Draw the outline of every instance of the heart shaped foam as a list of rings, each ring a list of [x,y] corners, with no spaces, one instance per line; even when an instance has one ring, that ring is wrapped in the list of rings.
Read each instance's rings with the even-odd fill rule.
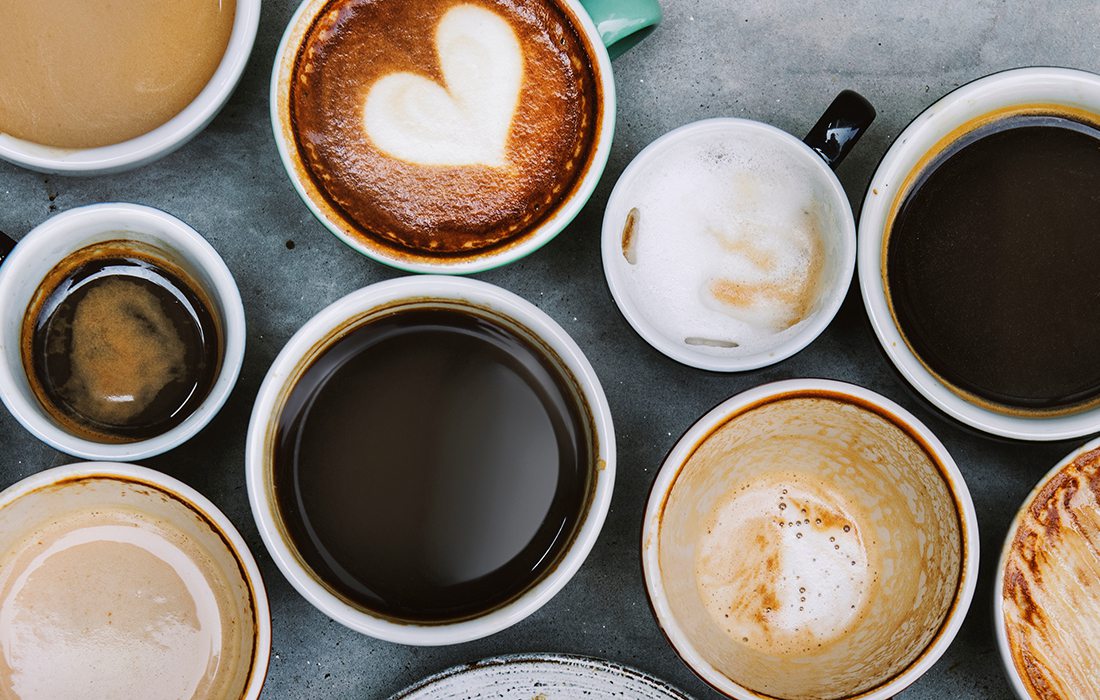
[[[376,81],[369,91],[364,105],[363,122],[367,134],[377,147],[395,158],[423,165],[476,165],[503,166],[507,164],[506,146],[523,79],[523,57],[519,42],[512,28],[496,13],[471,5],[459,5],[446,13],[437,25],[435,41],[444,82],[443,86],[421,75],[405,72],[389,74]]]

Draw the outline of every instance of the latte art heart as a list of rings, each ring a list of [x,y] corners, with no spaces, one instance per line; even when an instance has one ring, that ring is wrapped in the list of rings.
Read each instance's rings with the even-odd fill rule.
[[[440,84],[422,75],[409,72],[392,73],[377,80],[369,91],[364,105],[363,124],[368,136],[378,148],[392,157],[422,165],[485,165],[499,167],[507,165],[506,147],[523,80],[523,55],[516,34],[506,21],[491,11],[470,5],[459,5],[446,13],[437,25],[435,43],[444,84]]]

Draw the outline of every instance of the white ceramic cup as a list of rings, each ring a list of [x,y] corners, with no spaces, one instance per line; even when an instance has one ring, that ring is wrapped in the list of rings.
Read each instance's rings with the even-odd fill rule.
[[[426,276],[401,278],[375,284],[346,295],[318,313],[295,334],[277,356],[259,390],[247,434],[246,473],[250,503],[260,533],[276,565],[301,595],[331,618],[356,631],[391,642],[423,646],[461,643],[484,637],[511,626],[538,610],[573,577],[594,545],[610,506],[615,475],[616,447],[611,415],[600,381],[579,347],[558,324],[535,306],[512,293],[483,282],[458,277]],[[278,420],[290,390],[305,370],[341,333],[375,312],[395,310],[405,304],[421,307],[435,301],[468,305],[529,330],[574,378],[590,413],[593,438],[592,493],[575,535],[559,563],[518,598],[479,617],[446,624],[419,624],[395,622],[351,604],[334,594],[305,564],[286,534],[273,492],[273,454]]]
[[[1032,618],[1040,640],[1031,639],[1042,648],[1027,650],[1033,656],[1036,681],[1050,683],[1049,673],[1055,670],[1055,683],[1073,682],[1075,671],[1082,678],[1095,679],[1096,662],[1100,657],[1096,647],[1095,625],[1100,616],[1100,595],[1093,572],[1097,559],[1095,550],[1090,550],[1087,543],[1095,540],[1094,518],[1096,495],[1085,495],[1083,508],[1075,510],[1081,519],[1066,517],[1077,491],[1086,492],[1092,490],[1086,485],[1082,488],[1080,474],[1070,474],[1071,481],[1055,491],[1043,494],[1063,470],[1081,458],[1094,464],[1100,441],[1099,437],[1072,451],[1043,476],[1023,501],[1008,529],[998,563],[993,588],[993,617],[995,636],[1006,676],[1017,697],[1026,700],[1036,697],[1091,697],[1093,690],[1052,687],[1050,696],[1032,696],[1015,663],[1007,629],[1005,606],[1005,581],[1015,542],[1036,498],[1042,494],[1043,502],[1058,501],[1057,508],[1040,507],[1048,521],[1037,526],[1057,544],[1059,529],[1068,530],[1070,543],[1063,549],[1050,548],[1051,540],[1033,540],[1025,534],[1033,555],[1038,550],[1044,553],[1043,562],[1037,555],[1032,563],[1037,569],[1033,574],[1026,571],[1020,585],[1020,595],[1029,598],[1026,604],[1037,608],[1023,619]],[[1057,600],[1060,610],[1046,609],[1040,600]],[[1046,633],[1047,624],[1058,627],[1052,635]]]
[[[605,277],[616,304],[635,331],[661,353],[686,365],[708,370],[728,372],[751,370],[779,362],[805,348],[828,326],[840,307],[849,288],[855,264],[855,224],[848,198],[832,167],[836,166],[874,118],[874,110],[857,94],[846,90],[837,98],[804,141],[780,129],[761,122],[735,118],[714,118],[691,123],[665,134],[642,150],[623,172],[610,196],[603,219],[601,250]],[[684,148],[700,148],[709,141],[736,144],[739,156],[771,162],[779,152],[791,162],[791,175],[806,185],[813,200],[814,225],[821,240],[820,276],[807,311],[793,326],[737,347],[710,347],[688,344],[683,337],[672,337],[653,321],[651,314],[668,313],[653,303],[652,295],[666,293],[636,289],[631,279],[633,265],[624,254],[624,223],[632,209],[640,208],[637,238],[655,234],[655,230],[646,228],[645,204],[633,193],[638,184],[659,177],[667,161]],[[723,205],[704,201],[685,205],[699,210]],[[781,199],[783,195],[765,191],[763,196]],[[681,278],[679,287],[689,284]]]
[[[609,156],[615,123],[616,95],[610,59],[600,32],[579,0],[561,0],[575,18],[577,27],[585,34],[596,64],[594,68],[600,82],[600,127],[594,143],[594,152],[585,174],[571,196],[559,205],[556,211],[533,231],[526,233],[516,242],[499,249],[463,258],[435,259],[410,253],[400,253],[378,241],[358,233],[326,200],[313,184],[299,156],[290,116],[290,82],[299,48],[314,19],[328,4],[330,0],[304,0],[290,21],[277,51],[272,74],[270,92],[271,123],[281,161],[296,191],[310,210],[325,227],[351,248],[381,263],[410,272],[458,274],[468,274],[506,265],[535,251],[550,241],[576,217],[595,189]],[[618,31],[608,30],[609,35]]]
[[[95,175],[119,172],[139,167],[169,154],[186,143],[208,125],[228,100],[239,81],[249,58],[258,29],[261,0],[237,0],[233,26],[222,60],[206,85],[189,105],[167,122],[144,134],[122,142],[99,147],[70,149],[47,146],[0,133],[0,158],[20,166],[41,172],[66,175]]]
[[[954,639],[971,603],[977,578],[979,541],[975,510],[962,475],[944,446],[927,427],[897,404],[869,390],[846,383],[816,379],[798,379],[767,384],[736,395],[706,414],[684,434],[667,456],[654,483],[644,517],[641,556],[647,594],[658,623],[677,653],[700,678],[724,695],[741,700],[824,697],[885,700],[911,684],[936,662]],[[753,621],[742,640],[720,627],[705,597],[715,589],[706,576],[721,578],[730,566],[720,563],[698,570],[697,563],[715,555],[704,541],[712,532],[726,532],[714,513],[759,518],[737,525],[734,537],[717,536],[722,556],[738,558],[733,570],[753,573],[731,590],[734,604],[719,604],[736,626]],[[872,586],[857,598],[845,576],[848,557],[855,568],[862,549]],[[827,399],[832,406],[815,409],[813,401]],[[778,495],[788,482],[793,490],[789,496]],[[813,606],[804,615],[790,606]],[[767,481],[774,470],[783,481]],[[762,477],[765,491],[753,491]]]
[[[210,565],[219,569],[233,588],[241,587],[240,598],[218,604],[250,606],[253,630],[242,631],[241,643],[251,642],[251,654],[229,670],[245,683],[239,700],[256,700],[260,695],[267,672],[271,646],[271,620],[265,587],[258,567],[245,542],[228,518],[211,502],[191,487],[167,475],[138,465],[100,462],[84,462],[48,469],[32,475],[0,492],[0,551],[14,545],[5,538],[21,535],[54,517],[64,516],[77,512],[117,508],[160,519],[191,538],[196,547],[205,552]],[[112,670],[92,667],[86,670],[89,675]],[[69,689],[75,698],[89,688]],[[245,617],[248,613],[228,611],[230,617]],[[155,678],[163,669],[150,669],[150,679]]]
[[[83,206],[55,215],[24,236],[0,265],[0,322],[0,397],[14,417],[37,437],[60,451],[87,459],[127,461],[150,457],[174,448],[200,431],[222,407],[236,382],[243,360],[246,332],[243,305],[233,276],[213,247],[191,227],[168,213],[139,204],[106,203]],[[156,437],[120,444],[101,443],[73,435],[57,424],[41,406],[27,379],[21,355],[21,335],[24,316],[35,293],[48,273],[69,255],[92,244],[127,239],[151,246],[189,275],[215,306],[211,311],[221,324],[223,353],[219,373],[206,399],[181,423]]]
[[[984,117],[1027,105],[1063,106],[1100,116],[1100,75],[1071,69],[1036,67],[1010,70],[984,77],[954,90],[926,109],[899,135],[882,160],[869,185],[860,217],[858,241],[858,272],[864,303],[875,333],[887,356],[907,381],[932,404],[955,419],[986,433],[1023,440],[1051,441],[1083,436],[1100,430],[1100,406],[1068,415],[1029,416],[1000,413],[970,402],[938,380],[914,354],[894,322],[885,291],[884,268],[887,223],[904,198],[908,184],[924,164],[928,154],[937,151],[965,125],[980,121]]]

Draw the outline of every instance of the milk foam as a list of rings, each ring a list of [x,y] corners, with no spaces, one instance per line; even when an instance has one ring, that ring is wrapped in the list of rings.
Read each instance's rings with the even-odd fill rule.
[[[874,578],[860,531],[842,496],[823,485],[810,483],[802,476],[770,474],[744,486],[716,505],[696,554],[696,580],[704,606],[714,622],[733,639],[764,652],[795,655],[808,653],[828,642],[841,637],[861,618]]]
[[[218,600],[230,595],[213,573],[204,569],[202,555],[190,551],[169,531],[159,530],[138,514],[113,514],[109,520],[93,515],[94,522],[62,519],[31,535],[8,560],[0,562],[0,677],[21,700],[70,697],[103,698],[140,697],[149,700],[189,698],[211,692],[210,683],[223,660],[223,622]]]
[[[435,40],[444,86],[416,73],[402,72],[385,75],[371,87],[364,105],[363,122],[367,135],[382,150],[396,158],[422,165],[484,165],[501,167],[507,164],[506,147],[523,80],[523,56],[517,36],[506,21],[491,11],[470,5],[459,5],[446,13],[438,24]]]
[[[622,257],[617,260],[636,306],[655,329],[675,343],[691,345],[704,352],[723,355],[752,352],[777,343],[814,312],[823,276],[828,275],[828,250],[821,234],[832,224],[826,198],[814,188],[819,179],[809,166],[789,152],[790,147],[767,135],[746,134],[740,129],[711,130],[672,142],[631,177],[622,196],[623,212],[613,212],[625,222],[633,211],[635,221]]]

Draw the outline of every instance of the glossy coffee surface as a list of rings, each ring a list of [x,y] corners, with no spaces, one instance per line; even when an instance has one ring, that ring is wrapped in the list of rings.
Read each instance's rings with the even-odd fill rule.
[[[1019,521],[1008,553],[1001,596],[1011,661],[1029,694],[1037,700],[1067,700],[1100,696],[1100,680],[1095,671],[1100,662],[1100,649],[1096,641],[1100,635],[1100,585],[1095,573],[1100,567],[1100,450],[1083,453],[1052,477],[1026,507]]]
[[[917,177],[901,205],[888,237],[885,270],[890,302],[899,328],[916,354],[936,376],[976,403],[1007,413],[1068,412],[1094,404],[1100,397],[1100,368],[1091,349],[1100,345],[1100,304],[1095,262],[1100,256],[1100,195],[1100,131],[1094,125],[1054,114],[1016,114],[979,127],[946,148]]]
[[[462,257],[508,245],[538,226],[570,196],[587,170],[601,118],[599,79],[589,46],[568,9],[554,0],[399,0],[332,0],[323,7],[304,38],[291,76],[290,111],[298,153],[316,191],[335,209],[352,232],[405,256]]]
[[[512,600],[553,568],[570,544],[587,505],[594,476],[592,440],[586,412],[564,371],[517,333],[479,313],[446,307],[401,309],[385,313],[344,334],[317,357],[296,382],[279,417],[274,458],[274,487],[279,514],[298,554],[328,588],[353,605],[393,619],[423,622],[441,622],[477,616]]]
[[[72,433],[98,442],[130,442],[159,435],[183,422],[205,400],[217,376],[222,353],[220,329],[204,293],[188,276],[154,249],[134,242],[119,241],[87,247],[70,255],[50,272],[34,296],[24,318],[22,344],[23,364],[38,401],[55,420]]]

